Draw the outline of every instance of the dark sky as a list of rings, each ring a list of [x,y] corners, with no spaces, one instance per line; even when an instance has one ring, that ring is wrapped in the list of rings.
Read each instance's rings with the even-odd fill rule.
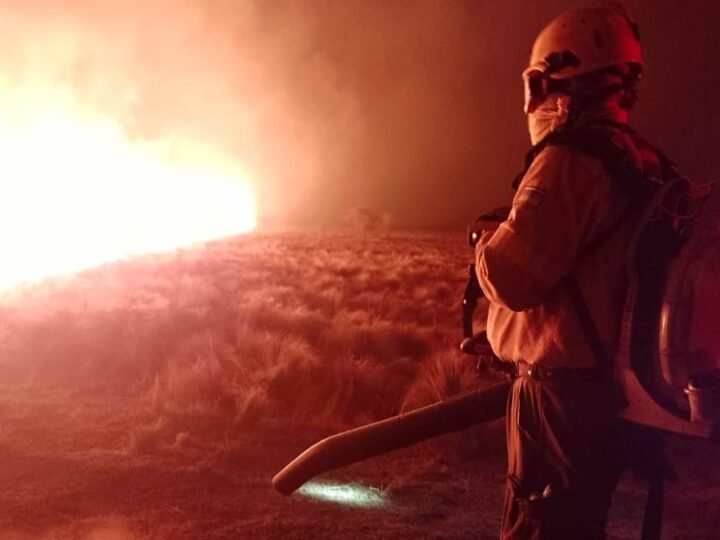
[[[39,71],[73,86],[80,98],[117,116],[131,138],[148,139],[175,134],[189,134],[223,150],[248,168],[257,195],[261,223],[327,225],[341,220],[351,207],[363,206],[391,214],[398,225],[427,228],[462,227],[483,210],[510,202],[510,183],[529,145],[523,116],[520,77],[536,34],[550,19],[567,7],[588,4],[564,0],[262,0],[176,0],[96,2],[89,0],[4,0],[0,10],[0,39],[4,75],[21,79]],[[628,0],[626,4],[639,21],[647,64],[641,98],[632,122],[695,178],[718,178],[720,130],[719,1]]]

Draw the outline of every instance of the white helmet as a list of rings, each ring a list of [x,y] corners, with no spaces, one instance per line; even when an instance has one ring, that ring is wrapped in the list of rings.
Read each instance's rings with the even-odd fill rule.
[[[630,66],[636,77],[641,73],[644,63],[641,51],[638,28],[636,24],[622,5],[613,2],[603,7],[578,9],[564,13],[552,20],[539,34],[533,46],[528,68],[522,73],[525,84],[525,113],[533,110],[537,104],[547,93],[547,79],[563,80],[614,66]]]

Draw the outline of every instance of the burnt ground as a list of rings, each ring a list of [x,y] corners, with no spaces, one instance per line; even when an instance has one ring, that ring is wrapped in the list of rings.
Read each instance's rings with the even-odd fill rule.
[[[286,498],[273,490],[269,479],[301,450],[327,434],[306,428],[250,432],[204,446],[176,444],[147,454],[129,451],[129,434],[136,421],[136,397],[109,387],[78,390],[5,387],[0,390],[0,538],[12,540],[44,539],[127,540],[145,539],[382,538],[496,538],[501,507],[504,462],[501,423],[495,423],[382,456],[324,476],[324,482],[351,483],[371,487],[388,498],[382,507],[353,507],[297,495]],[[664,539],[712,539],[720,537],[720,448],[707,442],[669,439],[669,449],[681,481],[667,487]],[[639,522],[644,499],[642,485],[624,477],[615,497],[610,527],[611,539],[639,538]]]

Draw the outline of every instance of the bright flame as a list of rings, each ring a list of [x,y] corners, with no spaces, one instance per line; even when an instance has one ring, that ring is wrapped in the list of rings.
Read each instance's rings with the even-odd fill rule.
[[[390,501],[386,494],[376,488],[369,488],[356,484],[339,484],[319,482],[309,482],[298,489],[298,493],[311,498],[332,502],[343,505],[348,506],[370,508],[381,508],[389,505]]]
[[[255,207],[246,176],[237,165],[205,147],[177,137],[148,141],[130,141],[117,120],[80,106],[69,91],[49,86],[11,86],[0,81],[0,283],[1,288],[58,274],[68,273],[131,255],[168,250],[184,245],[246,232],[255,228]]]

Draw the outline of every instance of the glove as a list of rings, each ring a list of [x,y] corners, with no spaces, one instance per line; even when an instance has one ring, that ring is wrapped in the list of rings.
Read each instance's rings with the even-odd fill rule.
[[[468,227],[468,242],[471,247],[475,247],[483,233],[494,232],[500,224],[508,219],[512,207],[498,207],[490,212],[480,215],[475,221],[473,225]]]

